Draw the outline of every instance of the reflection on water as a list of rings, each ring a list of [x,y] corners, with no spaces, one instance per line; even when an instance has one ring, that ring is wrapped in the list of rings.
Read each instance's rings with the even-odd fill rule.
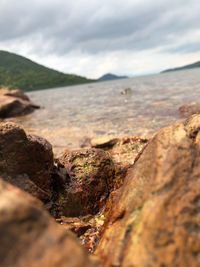
[[[173,122],[179,119],[178,108],[183,104],[200,100],[200,69],[188,71],[169,73],[116,81],[53,89],[29,93],[30,98],[36,103],[45,108],[36,111],[30,115],[16,119],[17,122],[21,124],[32,133],[35,133],[46,137],[54,146],[55,151],[65,148],[77,148],[81,139],[85,137],[93,137],[105,135],[116,136],[132,135],[149,136],[156,130]]]

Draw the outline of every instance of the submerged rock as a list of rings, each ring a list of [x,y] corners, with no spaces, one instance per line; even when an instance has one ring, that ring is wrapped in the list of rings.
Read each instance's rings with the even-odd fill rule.
[[[6,123],[2,122],[0,125],[0,175],[6,180],[14,185],[18,186],[22,189],[43,200],[49,199],[51,195],[51,174],[53,167],[53,157],[52,146],[44,139],[40,137],[28,135],[25,132],[22,128],[13,123]]]
[[[177,124],[167,128],[162,129],[148,144],[139,158],[129,172],[122,187],[116,194],[110,211],[108,215],[102,238],[97,248],[96,253],[102,261],[103,266],[142,267],[150,266],[155,267],[170,267],[174,266],[181,267],[193,266],[196,267],[200,266],[200,222],[199,218],[200,192],[200,116],[196,115],[184,123]]]
[[[124,89],[119,93],[122,95],[131,95],[133,93],[131,87],[130,89],[129,87]]]
[[[90,259],[73,234],[66,230],[56,223],[42,207],[40,202],[26,193],[4,182],[0,178],[0,242],[1,246],[0,253],[0,265],[3,267],[40,267],[38,266],[47,267],[91,267],[97,266]]]
[[[60,171],[61,180],[59,189],[58,190],[58,206],[60,207],[60,211],[61,215],[70,216],[78,216],[90,214],[95,214],[103,207],[111,189],[113,185],[114,173],[114,165],[108,153],[100,149],[83,149],[70,152],[68,150],[58,161],[58,167]]]
[[[39,108],[40,107],[32,103],[28,97],[20,90],[19,89],[15,90],[10,90],[3,88],[2,90],[0,87],[0,118],[6,118],[13,117],[21,115],[24,115],[33,112],[34,110]]]
[[[193,103],[189,104],[186,104],[179,107],[179,113],[181,117],[186,118],[192,115],[196,114],[200,114],[200,103]]]

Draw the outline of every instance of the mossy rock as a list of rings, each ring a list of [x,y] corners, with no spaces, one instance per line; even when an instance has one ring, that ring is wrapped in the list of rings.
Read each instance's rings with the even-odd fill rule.
[[[108,152],[106,152],[100,149],[82,149],[71,152],[67,151],[63,155],[58,161],[58,167],[61,173],[62,171],[62,184],[59,190],[58,197],[58,205],[60,208],[60,214],[67,216],[77,216],[89,214],[96,214],[104,205],[109,193],[113,186],[114,172],[114,164]]]

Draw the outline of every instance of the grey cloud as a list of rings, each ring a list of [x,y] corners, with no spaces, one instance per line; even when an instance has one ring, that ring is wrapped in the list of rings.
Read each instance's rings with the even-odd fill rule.
[[[13,41],[19,40],[29,43],[31,49],[37,51],[41,48],[42,54],[53,52],[56,54],[61,55],[78,50],[90,54],[95,54],[104,51],[135,50],[135,51],[161,47],[165,47],[169,44],[175,44],[180,37],[187,33],[200,27],[200,18],[199,14],[200,6],[200,1],[194,0],[187,1],[185,0],[164,0],[156,1],[152,0],[130,1],[121,0],[116,1],[112,0],[93,1],[85,0],[77,0],[72,3],[71,1],[61,0],[54,1],[52,0],[22,0],[17,2],[16,0],[0,0],[1,4],[0,11],[0,42]]]
[[[191,42],[193,43],[187,42],[186,44],[182,45],[178,45],[175,47],[167,49],[168,52],[171,53],[187,54],[192,53],[199,52],[200,50],[200,41],[196,42]]]

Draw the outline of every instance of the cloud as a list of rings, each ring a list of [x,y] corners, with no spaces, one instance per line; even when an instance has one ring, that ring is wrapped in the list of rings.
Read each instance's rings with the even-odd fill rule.
[[[90,74],[86,71],[86,64],[91,64],[92,76],[98,75],[108,70],[116,70],[116,66],[112,63],[119,64],[118,71],[123,72],[122,66],[130,66],[129,62],[135,62],[133,57],[137,58],[143,54],[153,59],[153,57],[166,59],[166,53],[172,58],[173,54],[187,54],[198,53],[198,41],[192,41],[187,38],[200,28],[200,19],[199,15],[200,5],[200,0],[160,0],[156,1],[152,0],[104,0],[100,1],[96,0],[78,0],[74,1],[58,0],[21,0],[16,3],[16,0],[0,0],[0,48],[5,49],[9,49],[40,61],[41,63],[53,65],[64,71],[73,70],[78,70],[80,74]],[[143,61],[144,71],[140,69],[141,73],[152,72],[155,68],[150,67],[146,68],[147,62],[152,61],[142,56]]]

